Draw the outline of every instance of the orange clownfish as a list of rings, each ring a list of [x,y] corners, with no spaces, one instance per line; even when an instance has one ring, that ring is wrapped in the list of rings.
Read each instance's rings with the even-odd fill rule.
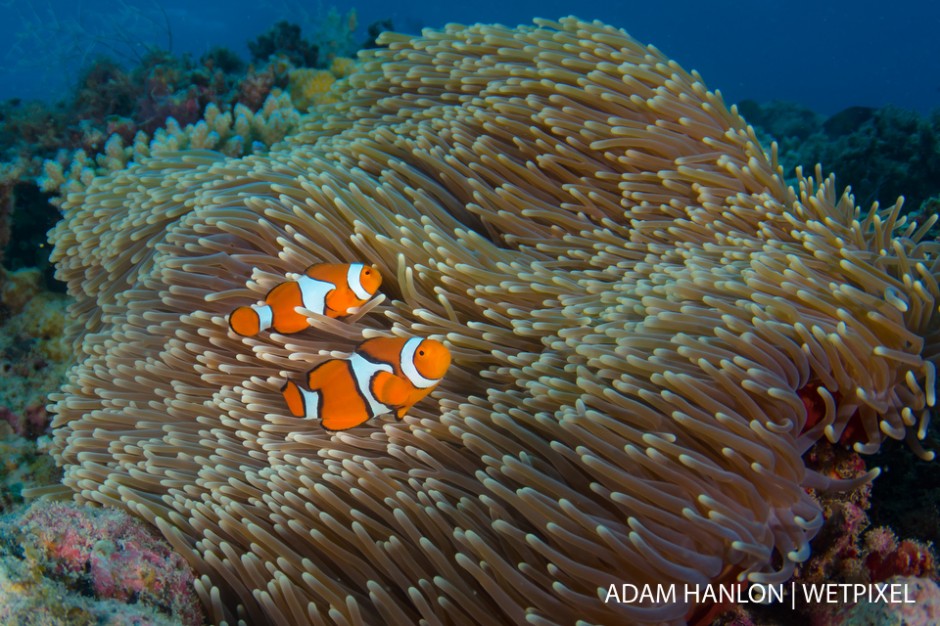
[[[332,318],[342,317],[350,314],[350,309],[365,304],[377,291],[382,281],[380,273],[374,268],[361,263],[343,264],[320,263],[312,265],[297,279],[278,284],[265,296],[264,304],[239,307],[229,316],[229,325],[235,333],[245,336],[253,336],[272,327],[278,333],[296,333],[309,327],[308,317],[295,311],[295,307],[300,306]]]
[[[451,363],[451,354],[444,345],[431,339],[373,338],[361,343],[349,358],[328,360],[308,372],[306,389],[289,380],[284,386],[282,392],[293,416],[320,419],[323,427],[329,430],[344,430],[358,426],[374,416],[394,412],[399,419],[403,418],[413,405],[426,396],[441,380]]]

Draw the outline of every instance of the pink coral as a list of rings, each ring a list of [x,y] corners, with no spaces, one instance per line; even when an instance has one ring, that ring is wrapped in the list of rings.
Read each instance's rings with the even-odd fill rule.
[[[21,412],[15,412],[7,406],[0,406],[0,420],[9,424],[13,433],[21,437],[35,439],[46,432],[49,426],[49,415],[44,405],[29,405]]]
[[[18,527],[22,529],[21,541],[27,554],[33,554],[41,570],[58,578],[69,587],[89,590],[99,599],[111,599],[124,602],[141,602],[178,616],[185,625],[196,626],[204,621],[193,587],[194,575],[185,560],[141,523],[122,511],[63,503],[38,502],[23,514]]]
[[[934,558],[929,547],[919,542],[907,539],[899,542],[891,531],[886,528],[878,528],[869,532],[866,536],[865,541],[868,552],[865,562],[871,582],[880,582],[896,576],[929,576],[935,573],[936,566]]]
[[[813,554],[801,567],[796,580],[800,582],[827,582],[835,579],[851,581],[864,580],[863,566],[859,561],[861,550],[859,544],[861,535],[870,524],[866,511],[870,507],[871,483],[867,482],[847,491],[826,491],[814,493],[823,510],[825,523],[813,542]],[[837,479],[858,479],[868,471],[861,456],[845,446],[820,442],[804,456],[807,466],[822,474]]]
[[[279,64],[276,60],[267,64],[260,70],[250,66],[247,74],[241,82],[239,89],[238,101],[246,105],[252,110],[260,109],[263,103],[277,83],[279,78],[276,73],[281,72],[280,82],[284,82],[287,70],[283,68],[278,68]]]

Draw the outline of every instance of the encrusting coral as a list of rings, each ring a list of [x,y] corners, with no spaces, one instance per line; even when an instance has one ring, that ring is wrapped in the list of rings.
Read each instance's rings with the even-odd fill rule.
[[[123,511],[72,504],[39,501],[27,508],[0,518],[0,619],[4,624],[107,625],[197,626],[205,622],[192,586],[193,574],[182,557],[154,535],[152,530]]]
[[[66,324],[68,299],[61,295],[42,290],[42,274],[38,269],[32,268],[8,272],[0,267],[0,412],[8,411],[21,416],[21,420],[10,420],[17,434],[36,436],[45,430],[45,406],[48,392],[58,388],[65,379],[65,372],[74,363],[71,344],[63,335],[63,329]]]
[[[320,104],[328,102],[327,95],[336,78],[332,72],[325,70],[319,70],[308,68],[300,68],[290,72],[290,83],[289,88],[292,101],[299,109],[304,110],[315,104]]]
[[[258,624],[680,622],[690,606],[605,603],[609,585],[788,579],[823,520],[809,489],[852,486],[807,469],[801,456],[822,437],[835,443],[851,421],[859,452],[875,451],[886,437],[906,440],[919,455],[935,396],[938,248],[893,207],[862,212],[828,180],[800,176],[798,190],[785,186],[773,152],[766,154],[743,119],[692,73],[614,28],[570,18],[529,27],[452,26],[414,38],[384,34],[387,49],[369,51],[333,104],[268,154],[232,159],[208,150],[160,154],[94,180],[63,201],[64,219],[54,232],[54,259],[73,296],[79,363],[55,404],[55,454],[79,500],[124,507],[156,525],[198,570],[197,588],[214,622]],[[447,343],[454,364],[435,392],[399,423],[391,416],[339,434],[289,414],[278,389],[318,363],[348,354],[362,339],[381,335],[433,337]],[[238,337],[226,325],[229,311],[258,300],[285,275],[318,262],[373,262],[384,277],[385,300],[374,300],[348,322],[317,317],[303,334]],[[821,414],[808,423],[806,394],[817,396]]]

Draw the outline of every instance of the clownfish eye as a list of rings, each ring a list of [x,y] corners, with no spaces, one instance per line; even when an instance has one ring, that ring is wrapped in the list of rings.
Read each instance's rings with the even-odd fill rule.
[[[419,356],[424,356],[425,352],[422,350],[421,349],[418,353]]]
[[[367,276],[368,275],[371,273],[371,270],[367,268],[367,269],[364,270],[364,272]]]

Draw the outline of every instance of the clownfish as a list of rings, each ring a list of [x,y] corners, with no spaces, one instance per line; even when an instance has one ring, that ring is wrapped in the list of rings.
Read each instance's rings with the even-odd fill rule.
[[[272,327],[278,333],[296,333],[309,327],[308,318],[294,310],[299,306],[332,318],[342,317],[350,314],[350,309],[363,305],[375,294],[382,282],[381,274],[373,267],[361,263],[343,264],[320,263],[312,265],[296,280],[291,280],[278,284],[267,293],[262,304],[239,307],[229,316],[229,325],[234,332],[243,336],[253,336]]]
[[[441,343],[430,339],[379,338],[368,339],[358,346],[349,358],[328,360],[308,372],[306,389],[290,380],[280,389],[293,416],[320,420],[324,428],[330,430],[344,430],[358,426],[374,416],[394,412],[399,419],[403,418],[413,405],[426,396],[441,380],[451,363],[450,351]]]

